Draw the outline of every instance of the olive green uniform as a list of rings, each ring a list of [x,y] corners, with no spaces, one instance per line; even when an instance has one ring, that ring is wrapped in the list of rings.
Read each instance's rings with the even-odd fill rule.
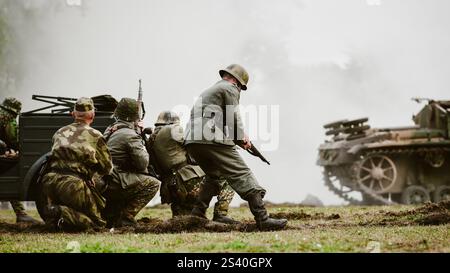
[[[25,209],[23,205],[20,201],[12,200],[10,203],[16,215],[22,215],[26,214]]]
[[[19,149],[18,144],[18,134],[16,118],[17,115],[11,113],[4,109],[0,107],[0,140],[1,140],[6,144],[7,148],[17,150]]]
[[[52,204],[59,205],[61,212],[60,219],[46,219],[46,222],[54,224],[56,220],[59,228],[66,229],[85,229],[101,227],[105,225],[105,221],[101,217],[101,212],[105,205],[105,200],[98,192],[93,184],[93,180],[94,176],[102,176],[110,173],[112,166],[111,157],[102,134],[85,123],[81,121],[77,121],[60,129],[54,134],[51,158],[48,165],[49,171],[42,177],[43,189],[43,193]]]
[[[18,131],[16,117],[17,115],[7,110],[0,106],[0,140],[4,142],[6,148],[10,149],[19,150],[18,139]],[[14,211],[17,216],[22,215],[26,215],[25,209],[22,203],[18,201],[12,200],[10,202],[12,207]]]
[[[201,183],[202,183],[205,175],[203,171],[198,165],[190,164],[188,158],[186,150],[182,144],[184,140],[183,129],[178,123],[174,124],[157,126],[150,138],[149,146],[156,159],[158,167],[163,182],[160,193],[162,203],[170,203],[173,216],[190,214],[199,192]],[[215,214],[226,216],[227,214],[229,205],[234,195],[234,191],[227,186],[226,182],[222,182],[222,189],[215,207]]]
[[[107,145],[111,153],[114,166],[112,173],[105,179],[109,184],[104,195],[107,199],[107,207],[104,213],[106,220],[113,225],[117,220],[124,219],[133,222],[135,217],[140,210],[146,206],[159,190],[160,181],[148,174],[149,156],[141,136],[137,133],[133,122],[119,120],[107,128],[104,135],[107,140]]]

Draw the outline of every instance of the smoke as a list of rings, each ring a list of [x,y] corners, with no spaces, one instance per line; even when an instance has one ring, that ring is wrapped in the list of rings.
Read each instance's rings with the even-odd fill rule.
[[[217,70],[231,63],[241,63],[250,73],[249,90],[240,97],[242,105],[280,105],[279,149],[265,154],[272,164],[269,168],[257,159],[243,155],[263,186],[268,189],[267,199],[278,202],[285,201],[299,202],[308,192],[317,195],[327,204],[341,202],[323,186],[320,167],[315,166],[318,145],[325,139],[322,124],[339,119],[369,116],[371,126],[392,126],[411,125],[411,115],[420,108],[409,100],[414,96],[445,99],[450,82],[450,34],[449,2],[445,0],[422,1],[344,0],[287,1],[236,0],[218,1],[196,0],[186,1],[164,0],[87,0],[77,1],[55,0],[1,0],[0,4],[2,20],[6,22],[12,39],[0,46],[11,51],[3,55],[0,74],[4,80],[4,69],[8,68],[8,78],[15,79],[6,86],[2,80],[2,95],[13,95],[23,100],[25,110],[34,108],[38,105],[30,100],[32,94],[56,95],[69,97],[90,96],[108,93],[116,97],[136,97],[138,78],[142,79],[147,113],[146,122],[151,125],[160,111],[172,108],[177,105],[192,105],[195,96],[218,80]]]

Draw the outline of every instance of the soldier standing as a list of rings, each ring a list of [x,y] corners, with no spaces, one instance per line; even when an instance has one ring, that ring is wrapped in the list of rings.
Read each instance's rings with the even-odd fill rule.
[[[22,107],[22,103],[15,98],[7,97],[0,106],[0,155],[9,158],[18,158],[18,153],[19,147],[18,140],[17,117],[20,113]],[[39,222],[27,214],[23,205],[21,202],[14,200],[10,202],[12,207],[16,215],[16,223],[37,223]]]
[[[107,141],[107,145],[111,153],[114,166],[112,173],[108,176],[104,178],[107,182],[108,186],[104,195],[107,200],[107,205],[104,213],[108,226],[113,226],[117,227],[126,226],[133,226],[136,224],[135,217],[141,209],[145,207],[156,194],[158,190],[160,182],[155,178],[150,176],[148,172],[149,160],[149,155],[146,149],[143,138],[136,130],[142,129],[142,125],[139,121],[139,104],[135,99],[129,98],[122,98],[115,111],[115,116],[118,120],[106,129],[104,134]]]
[[[94,106],[92,99],[83,97],[76,101],[72,114],[75,120],[72,124],[60,128],[54,135],[51,156],[47,168],[48,172],[42,177],[43,193],[50,202],[44,212],[46,223],[52,225],[61,230],[85,230],[103,228],[105,223],[100,214],[105,205],[105,201],[95,186],[94,177],[109,174],[112,168],[111,156],[101,133],[90,127],[95,115]]]
[[[243,199],[248,201],[250,209],[260,230],[268,230],[281,229],[287,224],[287,220],[270,218],[262,200],[266,192],[258,183],[255,177],[236,149],[235,143],[239,144],[242,148],[247,149],[251,148],[251,143],[245,134],[238,107],[241,90],[246,90],[249,77],[247,72],[242,66],[234,64],[220,71],[221,80],[203,92],[195,103],[191,111],[190,121],[187,126],[185,142],[188,152],[202,168],[206,174],[205,183],[201,186],[198,199],[192,211],[193,215],[206,218],[206,211],[213,196],[218,194],[220,182],[225,178],[229,184],[239,195]]]
[[[190,214],[197,198],[200,187],[205,175],[202,169],[197,165],[192,163],[183,144],[184,140],[184,131],[180,124],[179,116],[175,113],[170,111],[165,111],[160,113],[155,124],[155,129],[149,139],[148,148],[156,162],[154,164],[162,180],[160,192],[162,203],[171,203],[172,216],[185,215]],[[227,217],[228,209],[234,195],[234,192],[224,180],[221,184],[221,190],[215,207],[213,220],[216,221],[231,224],[237,224],[239,222]]]

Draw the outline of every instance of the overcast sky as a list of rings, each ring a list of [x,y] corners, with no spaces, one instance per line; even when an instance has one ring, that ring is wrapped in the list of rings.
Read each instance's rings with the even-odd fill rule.
[[[2,6],[9,2],[9,23],[14,27],[18,45],[17,56],[9,56],[20,62],[22,68],[12,88],[2,90],[2,95],[13,95],[23,100],[25,112],[39,105],[31,101],[31,94],[58,95],[68,97],[91,96],[109,93],[117,98],[137,96],[137,80],[142,78],[147,112],[145,123],[152,125],[160,111],[183,105],[190,108],[195,97],[218,80],[218,70],[232,63],[241,63],[250,73],[249,89],[241,95],[241,105],[274,105],[279,107],[279,149],[264,153],[273,165],[268,166],[257,159],[244,155],[260,182],[268,191],[265,199],[276,202],[299,202],[308,194],[316,195],[327,204],[339,204],[343,202],[327,190],[323,184],[320,168],[315,165],[318,147],[324,139],[323,124],[334,120],[369,116],[372,127],[412,125],[411,116],[421,106],[411,101],[410,97],[426,97],[449,99],[450,73],[450,1],[446,0],[307,0],[297,1],[229,0],[225,1],[195,0],[180,1],[168,0],[13,0],[21,8],[13,9],[9,0],[0,0]],[[258,136],[250,135],[259,146],[265,144]],[[235,204],[242,201],[236,196]]]

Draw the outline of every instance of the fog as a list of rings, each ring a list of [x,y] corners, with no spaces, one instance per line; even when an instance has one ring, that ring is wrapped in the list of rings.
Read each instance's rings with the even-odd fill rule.
[[[73,97],[110,94],[117,98],[137,96],[138,79],[142,79],[147,113],[145,123],[152,126],[159,112],[180,105],[192,106],[195,97],[218,80],[218,70],[232,63],[242,64],[251,73],[248,88],[241,96],[241,105],[279,105],[279,149],[264,152],[273,165],[268,166],[256,158],[243,154],[262,185],[268,190],[266,199],[275,202],[299,202],[308,194],[316,195],[326,204],[342,204],[342,200],[335,196],[323,185],[321,169],[315,165],[318,147],[325,137],[322,125],[333,120],[357,118],[367,116],[372,127],[412,125],[411,116],[420,109],[420,105],[411,101],[410,97],[429,97],[439,99],[449,99],[450,73],[450,2],[446,0],[343,0],[285,1],[239,0],[215,1],[205,0],[175,1],[171,0],[0,0],[1,13],[10,29],[11,37],[2,41],[3,56],[1,60],[1,97],[13,95],[22,100],[25,112],[41,105],[31,100],[31,94],[40,94]],[[257,136],[249,135],[257,145],[264,144]],[[236,196],[234,204],[242,201]]]

